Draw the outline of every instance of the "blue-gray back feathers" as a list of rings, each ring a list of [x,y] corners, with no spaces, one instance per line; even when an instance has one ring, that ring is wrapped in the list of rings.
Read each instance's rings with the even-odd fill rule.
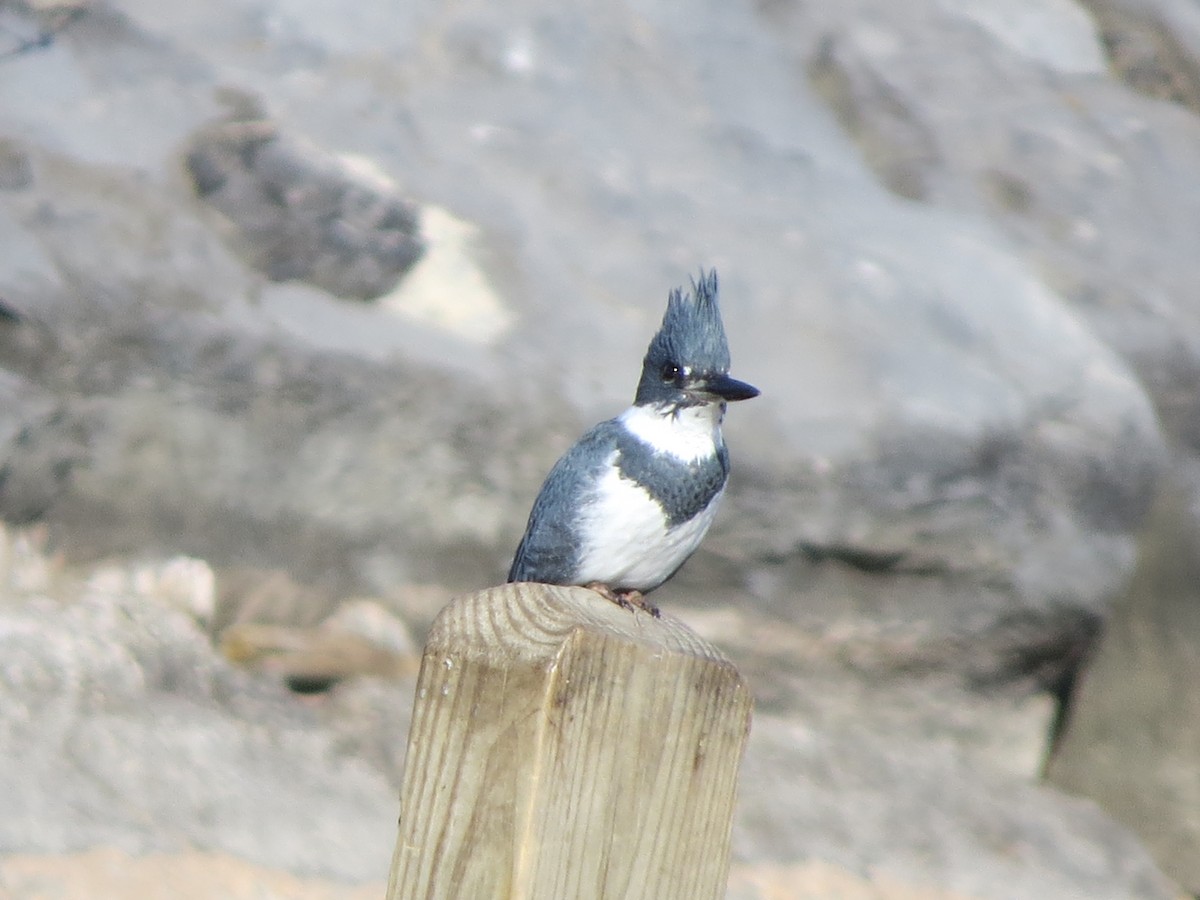
[[[611,431],[614,422],[610,420],[594,427],[558,460],[548,475],[530,513],[526,531],[516,551],[508,576],[508,582],[531,581],[554,583],[569,583],[574,579],[581,539],[579,510],[606,466],[613,447]]]

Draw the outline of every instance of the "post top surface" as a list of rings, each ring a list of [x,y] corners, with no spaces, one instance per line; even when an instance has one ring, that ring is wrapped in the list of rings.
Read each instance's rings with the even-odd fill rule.
[[[687,625],[665,613],[658,619],[642,611],[622,608],[588,588],[528,583],[512,583],[455,598],[436,616],[427,641],[427,650],[461,652],[536,662],[551,659],[571,634],[580,630],[722,665],[732,665],[726,656],[714,645],[693,632]]]

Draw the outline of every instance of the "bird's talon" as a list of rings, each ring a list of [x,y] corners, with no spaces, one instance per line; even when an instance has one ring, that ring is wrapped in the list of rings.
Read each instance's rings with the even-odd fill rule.
[[[639,591],[630,591],[625,597],[625,602],[628,606],[637,608],[649,613],[653,618],[660,618],[660,609],[650,601]]]
[[[660,610],[652,603],[638,590],[624,590],[614,589],[608,585],[600,582],[593,582],[586,585],[587,588],[592,590],[624,609],[632,611],[638,609],[648,613],[653,617],[660,618]]]

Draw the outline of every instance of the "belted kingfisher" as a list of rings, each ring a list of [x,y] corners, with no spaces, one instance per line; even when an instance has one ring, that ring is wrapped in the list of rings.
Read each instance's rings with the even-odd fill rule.
[[[690,294],[672,290],[661,326],[648,347],[633,405],[618,416],[593,427],[553,466],[537,497],[508,575],[508,582],[525,581],[590,587],[625,608],[636,606],[658,616],[658,609],[642,596],[668,580],[697,548],[713,520],[729,471],[729,456],[720,430],[727,402],[757,397],[759,389],[729,376],[730,356],[718,305],[717,273],[702,271]]]

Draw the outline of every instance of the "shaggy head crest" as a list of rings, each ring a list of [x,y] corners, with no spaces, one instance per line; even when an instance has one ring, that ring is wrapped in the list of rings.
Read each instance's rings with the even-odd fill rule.
[[[688,367],[698,373],[721,373],[729,371],[730,355],[718,303],[718,282],[716,270],[712,270],[707,275],[701,270],[699,281],[693,280],[691,293],[684,294],[678,287],[671,292],[661,328],[652,340],[647,356],[665,355],[680,365]]]
[[[727,374],[730,366],[730,354],[718,304],[718,281],[715,269],[705,274],[702,269],[698,280],[693,279],[689,294],[678,288],[671,291],[661,327],[650,343],[644,362],[636,403],[665,399],[670,395],[670,379],[665,376],[674,366],[683,375],[683,382],[710,376]]]

